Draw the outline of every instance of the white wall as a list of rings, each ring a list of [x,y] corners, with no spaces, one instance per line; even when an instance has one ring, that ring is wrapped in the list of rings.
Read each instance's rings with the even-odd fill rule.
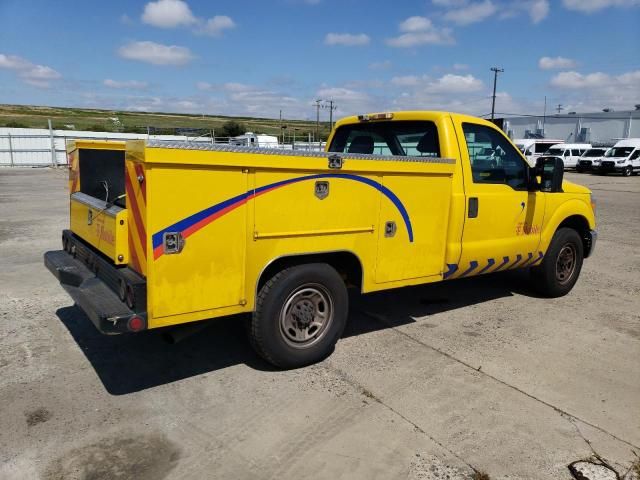
[[[46,129],[14,128],[0,127],[0,166],[25,166],[52,165],[53,159],[50,131]],[[87,131],[53,130],[53,139],[55,154],[55,161],[60,165],[67,164],[66,147],[66,141],[76,139],[122,140],[145,139],[172,141],[184,141],[188,140],[209,143],[212,139],[205,137],[195,139],[191,137],[174,135],[154,135],[127,133],[97,132]]]

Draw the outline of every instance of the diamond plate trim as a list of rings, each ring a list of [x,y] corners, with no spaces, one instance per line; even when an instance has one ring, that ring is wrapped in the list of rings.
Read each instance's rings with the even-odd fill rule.
[[[333,152],[324,152],[297,150],[287,150],[276,148],[262,148],[228,145],[214,144],[214,145],[197,142],[177,142],[152,140],[146,142],[146,148],[160,148],[184,150],[212,151],[216,152],[257,154],[299,157],[320,158],[328,159],[329,156],[337,153],[344,159],[383,161],[408,162],[446,164],[456,164],[456,159],[425,157],[379,155],[373,154],[360,154]]]

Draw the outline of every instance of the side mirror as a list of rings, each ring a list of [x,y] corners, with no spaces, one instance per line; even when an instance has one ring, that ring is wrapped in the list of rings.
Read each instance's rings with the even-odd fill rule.
[[[564,163],[562,159],[557,157],[538,158],[536,169],[537,173],[541,178],[540,191],[551,193],[562,192],[562,186],[564,171]]]

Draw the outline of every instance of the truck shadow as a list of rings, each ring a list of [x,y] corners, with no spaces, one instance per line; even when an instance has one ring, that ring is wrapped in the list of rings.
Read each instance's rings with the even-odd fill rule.
[[[176,344],[168,344],[160,331],[151,331],[143,334],[111,336],[101,335],[81,310],[75,306],[60,308],[56,313],[93,367],[108,393],[115,395],[124,395],[242,364],[257,370],[268,371],[277,370],[255,354],[246,338],[242,316],[226,317],[209,321],[206,328]],[[363,296],[356,294],[351,295],[350,317],[343,337],[351,337],[415,322],[414,318],[432,315],[519,294],[535,296],[528,288],[526,272],[515,271],[482,277],[387,291]]]

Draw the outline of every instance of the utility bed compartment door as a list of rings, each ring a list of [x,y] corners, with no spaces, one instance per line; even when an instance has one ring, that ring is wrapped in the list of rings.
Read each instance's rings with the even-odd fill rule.
[[[163,253],[162,245],[155,247],[152,256],[152,274],[148,276],[150,301],[148,309],[158,326],[162,326],[162,317],[199,312],[237,305],[244,301],[244,284],[246,237],[246,208],[247,174],[237,170],[172,167],[153,167],[150,174],[147,212],[154,238],[162,238],[164,232],[179,232],[184,239],[184,246],[180,252],[169,254]]]
[[[441,274],[445,251],[447,227],[451,197],[452,178],[447,175],[385,175],[382,179],[382,184],[389,192],[382,191],[378,233],[378,248],[375,279],[377,283],[381,283],[437,275]]]

